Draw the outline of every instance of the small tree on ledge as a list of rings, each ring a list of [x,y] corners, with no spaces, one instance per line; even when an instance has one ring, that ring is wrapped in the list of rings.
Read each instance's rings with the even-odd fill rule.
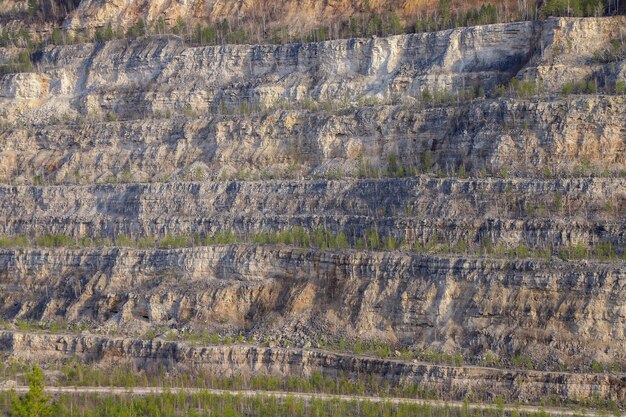
[[[53,414],[54,409],[50,402],[50,398],[44,394],[43,372],[39,367],[35,366],[31,372],[27,376],[29,384],[29,392],[24,395],[14,399],[10,415],[14,417],[47,417]]]

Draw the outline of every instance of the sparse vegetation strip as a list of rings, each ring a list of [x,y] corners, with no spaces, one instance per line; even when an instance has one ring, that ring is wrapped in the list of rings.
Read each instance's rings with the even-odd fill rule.
[[[115,238],[103,237],[74,237],[60,233],[42,235],[33,237],[24,235],[0,237],[0,248],[27,248],[31,247],[62,248],[116,247],[142,249],[175,249],[221,245],[248,244],[261,245],[283,245],[309,249],[332,250],[404,251],[428,255],[456,255],[490,257],[516,259],[549,259],[553,257],[573,261],[591,259],[613,262],[620,262],[626,259],[626,249],[624,245],[619,245],[606,240],[590,245],[579,243],[572,245],[548,247],[530,247],[521,243],[515,246],[492,242],[488,237],[476,242],[470,242],[462,239],[453,242],[447,241],[435,234],[430,239],[409,241],[390,235],[383,235],[375,229],[367,229],[361,233],[340,231],[334,232],[320,228],[311,231],[297,226],[282,231],[247,233],[224,231],[204,235],[196,234],[168,234],[160,238],[152,236],[132,237],[120,233]]]

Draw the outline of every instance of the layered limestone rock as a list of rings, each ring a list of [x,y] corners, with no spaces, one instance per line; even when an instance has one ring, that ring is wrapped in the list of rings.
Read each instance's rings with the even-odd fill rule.
[[[626,298],[624,263],[612,264],[529,260],[525,261],[448,257],[426,257],[407,253],[345,252],[323,252],[282,247],[259,247],[251,244],[175,250],[138,250],[115,248],[63,250],[1,250],[0,255],[0,306],[3,318],[12,319],[86,321],[103,330],[111,328],[124,332],[144,332],[152,326],[203,329],[249,334],[262,338],[272,335],[302,344],[344,337],[351,339],[380,339],[420,348],[435,348],[450,352],[462,352],[470,361],[479,362],[489,350],[508,362],[513,355],[525,354],[540,368],[557,368],[565,364],[573,369],[587,368],[593,359],[609,365],[624,363]]]
[[[315,346],[323,340],[383,339],[402,347],[460,353],[474,365],[489,357],[507,365],[524,356],[538,369],[568,369],[579,374],[526,372],[431,366],[295,350],[244,346],[199,348],[161,341],[113,340],[106,337],[1,333],[0,346],[6,353],[46,361],[77,355],[88,361],[146,363],[166,359],[230,376],[235,369],[284,375],[314,371],[378,374],[391,381],[419,381],[455,399],[477,391],[535,402],[550,394],[569,399],[594,395],[623,402],[626,316],[624,245],[626,241],[626,97],[617,89],[626,78],[622,55],[609,62],[597,54],[625,36],[626,16],[608,18],[562,19],[472,27],[425,34],[286,45],[191,47],[176,37],[151,36],[136,40],[48,47],[33,55],[35,72],[3,75],[0,85],[0,251],[0,315],[3,320],[86,322],[95,332],[138,336],[157,329],[209,331]],[[248,244],[203,246],[208,235],[232,231],[242,242],[259,233],[285,231],[297,227],[313,233],[344,233],[346,243],[331,250]],[[102,11],[114,3],[83,1],[70,26],[119,20],[122,26],[136,16],[135,3]],[[154,240],[183,236],[184,249],[157,249]],[[376,231],[388,251],[366,250],[366,233]],[[594,360],[613,370],[611,375],[585,375]],[[583,84],[584,94],[560,94],[565,82]],[[20,51],[0,48],[0,63],[14,61]],[[517,79],[505,93],[498,86]],[[145,250],[131,249],[146,238]]]
[[[330,353],[324,351],[259,347],[246,345],[197,347],[182,343],[166,342],[161,340],[145,341],[130,339],[113,339],[91,336],[41,335],[1,332],[0,337],[0,351],[10,352],[13,356],[35,362],[47,362],[77,358],[105,365],[116,364],[125,364],[144,370],[161,366],[175,366],[179,369],[191,369],[196,372],[205,370],[214,375],[227,376],[270,374],[281,376],[309,376],[315,371],[320,371],[324,374],[356,378],[363,375],[370,375],[398,383],[418,383],[426,390],[437,393],[441,399],[455,399],[492,400],[499,396],[508,401],[539,402],[548,397],[557,397],[567,400],[576,401],[586,398],[599,397],[622,403],[626,398],[625,377],[602,374],[576,374],[561,372],[546,372],[515,370],[502,370],[478,367],[455,367],[370,358]]]
[[[51,47],[36,56],[37,73],[4,76],[0,93],[0,118],[3,123],[1,163],[3,179],[24,183],[36,182],[35,177],[57,184],[80,176],[86,182],[120,180],[127,172],[130,179],[160,181],[172,178],[186,178],[197,172],[200,178],[232,177],[237,175],[308,176],[333,172],[355,175],[364,164],[385,170],[389,158],[398,158],[403,164],[416,166],[428,155],[437,169],[498,172],[503,169],[528,175],[551,171],[571,172],[579,165],[592,167],[594,172],[619,173],[624,167],[626,105],[623,95],[588,95],[558,98],[563,83],[571,81],[591,81],[602,91],[614,91],[617,81],[626,81],[623,61],[604,63],[593,60],[594,53],[612,46],[610,42],[624,37],[625,17],[590,19],[550,19],[542,23],[523,22],[455,29],[448,31],[370,39],[355,39],[306,44],[202,47],[190,48],[177,39],[153,37],[131,43],[124,41]],[[465,90],[482,88],[488,94],[514,76],[531,81],[542,94],[530,100],[520,98],[467,100]],[[423,102],[425,89],[444,103],[434,105]]]
[[[377,180],[214,182],[45,187],[0,187],[0,236],[25,235],[35,237],[59,232],[76,240],[85,237],[115,239],[122,235],[135,239],[148,236],[158,239],[177,235],[206,237],[219,232],[232,232],[244,238],[258,232],[276,232],[300,227],[309,230],[324,229],[333,233],[344,232],[352,245],[368,231],[377,230],[382,240],[391,236],[410,245],[420,242],[423,246],[435,240],[453,245],[462,240],[467,244],[479,246],[487,241],[510,248],[525,245],[532,248],[559,248],[579,244],[590,247],[608,241],[618,250],[626,241],[623,220],[626,209],[626,179],[590,179],[544,180],[524,179],[502,180],[495,179],[475,180],[413,178]]]
[[[424,34],[403,35],[383,38],[339,40],[319,43],[276,45],[229,45],[210,47],[188,47],[179,39],[167,37],[152,37],[136,42],[115,41],[104,44],[82,44],[46,48],[37,59],[38,69],[52,77],[52,92],[59,96],[57,101],[81,111],[101,111],[100,107],[116,110],[116,104],[132,98],[145,100],[147,105],[138,111],[180,110],[188,103],[197,112],[215,109],[221,104],[238,106],[242,102],[268,105],[279,99],[354,100],[364,97],[377,97],[381,99],[393,94],[420,95],[424,87],[457,88],[479,81],[487,88],[509,80],[531,56],[533,39],[538,29],[533,22],[521,22],[458,29]],[[80,101],[74,104],[68,95]]]
[[[392,10],[397,18],[405,19],[410,25],[417,15],[436,10],[437,3],[431,0],[423,2],[408,2],[401,0],[342,0],[330,2],[320,2],[312,0],[254,0],[250,1],[236,0],[200,0],[193,2],[179,2],[168,0],[156,0],[151,1],[137,0],[128,2],[83,0],[76,11],[70,14],[63,24],[66,29],[77,29],[102,27],[109,23],[124,30],[142,18],[148,25],[154,25],[161,18],[173,26],[180,20],[192,28],[197,21],[203,24],[207,22],[218,24],[225,20],[230,22],[237,21],[256,20],[257,27],[262,25],[263,30],[284,29],[291,33],[299,34],[301,29],[310,30],[319,26],[333,24],[351,17],[359,17],[364,12],[386,12]],[[463,9],[474,5],[458,1],[452,1],[455,9]],[[513,8],[513,2],[498,0],[499,6]],[[18,4],[21,0],[7,0]]]
[[[626,97],[578,97],[572,100],[532,103],[504,100],[483,101],[466,107],[448,107],[419,111],[410,107],[366,107],[335,114],[311,112],[277,111],[262,115],[240,116],[208,116],[202,119],[179,117],[173,118],[75,124],[64,124],[60,118],[57,126],[16,127],[2,133],[3,147],[0,153],[0,174],[5,182],[32,183],[37,176],[45,183],[57,184],[78,182],[159,181],[217,178],[296,178],[314,175],[356,175],[387,171],[389,158],[396,158],[406,169],[421,168],[424,158],[431,158],[435,168],[444,173],[461,169],[479,174],[484,168],[489,174],[507,170],[536,176],[548,172],[564,172],[569,174],[586,165],[585,175],[619,172],[624,169],[626,136],[622,126],[626,116]],[[27,88],[23,86],[6,94],[39,94],[43,87]],[[57,116],[60,109],[49,107]]]
[[[20,73],[16,74],[10,74],[3,78],[2,82],[1,97],[11,99],[44,99],[49,93],[49,82],[48,77],[42,74],[32,73]]]
[[[527,67],[520,72],[521,77],[533,79],[540,85],[550,90],[560,89],[565,82],[579,82],[587,79],[590,75],[601,85],[615,79],[624,80],[626,76],[625,61],[619,59],[607,65],[596,57],[599,52],[609,48],[612,41],[621,43],[626,35],[626,21],[624,17],[615,19],[556,19],[547,21],[542,28],[541,42],[536,46],[540,52],[535,54]]]

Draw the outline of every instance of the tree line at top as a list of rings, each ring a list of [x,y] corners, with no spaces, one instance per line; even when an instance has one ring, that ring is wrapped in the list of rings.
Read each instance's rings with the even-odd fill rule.
[[[252,10],[242,18],[208,22],[186,19],[179,16],[175,21],[167,20],[162,16],[152,22],[147,22],[141,18],[125,30],[118,29],[110,23],[94,29],[78,31],[64,31],[58,26],[51,31],[43,43],[66,44],[95,41],[99,42],[127,38],[133,39],[151,34],[162,35],[178,35],[191,44],[206,45],[260,43],[317,42],[335,39],[392,35],[435,31],[459,27],[537,19],[553,16],[593,16],[612,15],[626,11],[620,0],[539,0],[535,1],[519,0],[515,6],[507,6],[502,3],[484,3],[478,7],[460,7],[451,0],[439,0],[436,6],[427,12],[423,10],[411,16],[402,16],[393,6],[372,8],[370,1],[366,0],[363,8],[347,18],[337,19],[309,28],[276,24],[280,17],[271,15],[276,11]],[[77,7],[79,0],[29,0],[27,17],[23,21],[33,23],[55,21],[59,23]],[[24,35],[25,28],[12,32],[5,26],[0,31],[0,46],[24,46],[26,38],[33,38],[32,34]]]

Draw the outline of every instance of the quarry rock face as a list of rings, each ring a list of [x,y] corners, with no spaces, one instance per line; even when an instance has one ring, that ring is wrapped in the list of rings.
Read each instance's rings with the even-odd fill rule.
[[[86,320],[101,328],[147,329],[149,325],[167,327],[173,323],[218,331],[233,329],[244,330],[261,338],[265,335],[289,335],[315,344],[332,333],[355,339],[364,337],[396,340],[423,348],[437,346],[448,352],[461,352],[476,362],[487,349],[508,358],[519,349],[545,366],[557,369],[559,363],[581,368],[601,351],[604,362],[619,363],[626,359],[622,348],[625,338],[623,322],[626,302],[623,267],[616,265],[572,265],[556,261],[506,261],[494,259],[424,257],[411,254],[365,254],[351,251],[333,254],[283,248],[259,248],[243,245],[179,250],[131,250],[125,249],[48,251],[44,250],[4,251],[0,253],[3,285],[0,299],[3,315],[48,320],[62,318],[70,322]]]
[[[597,172],[619,172],[624,167],[624,95],[592,95],[560,97],[561,88],[565,82],[590,81],[607,87],[626,80],[622,62],[596,63],[592,55],[624,35],[626,23],[623,17],[586,19],[550,19],[542,23],[523,22],[454,29],[448,31],[370,39],[355,39],[306,44],[198,47],[188,47],[175,38],[155,37],[133,42],[121,41],[46,48],[36,59],[40,73],[4,76],[0,93],[0,117],[9,128],[0,157],[3,179],[28,184],[37,176],[54,183],[122,180],[159,181],[170,179],[311,176],[336,172],[355,175],[363,165],[384,169],[390,157],[407,166],[419,165],[426,153],[440,169],[497,172],[503,169],[529,175],[547,170],[571,172],[578,165],[590,166]],[[529,99],[508,96],[491,100],[459,98],[471,89],[489,94],[514,77],[532,83],[542,94]],[[437,105],[424,101],[424,91],[444,101]]]
[[[108,365],[198,367],[219,375],[254,374],[309,375],[318,370],[332,375],[369,373],[393,382],[418,382],[449,399],[494,398],[535,402],[552,395],[572,401],[595,396],[623,404],[626,396],[626,255],[626,96],[617,88],[626,81],[625,60],[599,58],[599,53],[626,35],[626,16],[599,18],[564,18],[460,28],[432,33],[279,45],[190,46],[175,36],[148,36],[140,39],[46,47],[33,56],[33,71],[2,75],[0,92],[0,315],[5,322],[29,321],[87,325],[89,332],[23,332],[10,325],[0,335],[0,349],[5,355],[43,363],[71,358]],[[461,357],[467,365],[446,365],[332,352],[320,348],[340,340],[377,340],[415,352],[433,351]],[[115,21],[123,26],[134,19],[126,4],[84,1],[65,26],[78,27]],[[183,340],[167,340],[167,331],[244,335],[264,343],[196,346]],[[306,244],[267,238],[296,231],[310,234]],[[155,8],[172,7],[172,19],[190,5],[153,2]],[[16,52],[0,47],[0,60],[8,62]],[[210,241],[221,233],[228,241]],[[151,330],[153,341],[140,338]]]
[[[182,343],[161,341],[145,341],[133,339],[111,339],[88,336],[75,337],[13,333],[0,333],[0,348],[14,350],[22,359],[43,358],[49,361],[55,361],[69,356],[109,364],[123,363],[127,366],[142,368],[163,364],[176,363],[183,367],[207,369],[215,375],[228,377],[246,374],[267,373],[279,376],[308,376],[320,370],[329,375],[349,377],[365,374],[384,378],[392,382],[416,383],[445,399],[461,399],[469,396],[477,400],[491,400],[498,396],[510,401],[537,402],[547,395],[575,399],[597,395],[619,403],[624,401],[624,379],[614,375],[588,375],[558,372],[515,371],[476,367],[455,367],[350,356],[322,351],[281,348],[272,348],[244,345],[197,347]]]

